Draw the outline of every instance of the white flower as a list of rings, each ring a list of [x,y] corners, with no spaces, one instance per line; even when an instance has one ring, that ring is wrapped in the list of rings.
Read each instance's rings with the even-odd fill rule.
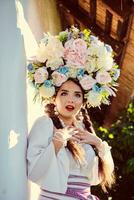
[[[99,68],[102,68],[106,70],[107,71],[111,69],[113,65],[113,59],[110,55],[109,57],[109,53],[105,54],[104,56],[104,54],[97,59],[97,66],[98,64]]]
[[[85,41],[79,38],[77,39],[73,39],[69,40],[65,43],[64,58],[66,61],[67,65],[71,66],[72,67],[79,68],[83,68],[85,64],[87,57],[87,45]]]
[[[67,76],[56,71],[55,70],[52,74],[53,84],[58,87],[62,85],[63,82],[64,84],[65,80],[66,82],[68,78],[67,77]]]
[[[104,43],[100,42],[96,42],[98,43],[91,43],[91,44],[88,49],[88,55],[91,60],[96,58],[96,66],[97,68],[95,69],[99,69],[102,68],[108,71],[109,70],[111,69],[113,65],[113,61],[112,54],[109,50],[108,52],[106,46],[104,46]]]
[[[45,87],[43,84],[39,89],[39,91],[40,95],[44,98],[48,98],[52,97],[55,93],[55,87],[53,86],[49,87]]]
[[[68,76],[72,78],[76,78],[77,76],[77,69],[75,68],[70,67],[69,70],[69,75]]]
[[[87,61],[85,65],[85,69],[87,70],[89,74],[93,72],[93,70],[94,72],[97,67],[95,66],[97,66],[96,63],[96,59],[94,58],[90,59],[90,57],[88,61]]]
[[[62,44],[62,42],[60,42],[57,38],[53,36],[49,36],[48,41],[48,43],[46,44],[42,42],[40,43],[37,53],[36,57],[37,61],[42,62],[40,63],[44,63],[47,60],[53,60],[53,58],[57,59],[63,57],[63,54],[64,48]]]
[[[60,68],[58,67],[64,64],[63,61],[63,59],[61,58],[53,58],[49,60],[46,62],[46,67],[49,67],[53,70],[58,69],[56,68]]]
[[[97,82],[101,84],[106,84],[111,82],[112,80],[112,79],[109,73],[105,71],[98,71],[96,77]]]
[[[43,43],[42,42],[39,46],[39,47],[36,54],[36,60],[42,63],[44,63],[47,59],[47,49],[45,44]]]
[[[90,76],[86,75],[84,75],[84,76],[80,81],[80,83],[83,89],[86,90],[90,90],[96,82],[97,81]]]
[[[48,73],[46,69],[44,68],[46,67],[42,67],[40,68],[35,71],[34,78],[36,83],[43,83],[48,77]]]
[[[90,91],[85,95],[85,99],[86,97],[87,99],[88,106],[96,107],[101,105],[102,95],[100,93],[96,92],[95,92],[91,90],[92,91]]]
[[[102,94],[104,93],[102,92],[107,92],[110,96],[114,96],[115,98],[116,94],[115,93],[110,87],[106,86],[102,86],[101,89]]]
[[[99,52],[98,54],[99,49],[98,45],[94,44],[92,45],[90,45],[87,50],[88,55],[94,57],[98,57]]]

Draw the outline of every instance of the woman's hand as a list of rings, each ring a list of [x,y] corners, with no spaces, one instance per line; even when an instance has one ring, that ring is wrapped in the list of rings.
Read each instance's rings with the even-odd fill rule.
[[[73,140],[75,140],[77,142],[82,143],[86,143],[92,145],[93,145],[98,149],[99,149],[102,143],[102,140],[96,135],[85,130],[79,129],[78,128],[75,132],[75,134],[73,136]]]
[[[71,136],[75,134],[74,129],[73,127],[64,127],[66,128],[58,129],[55,128],[54,131],[53,139],[52,140],[55,147],[56,154],[58,152],[61,147],[65,147],[67,145],[67,141],[73,137]]]

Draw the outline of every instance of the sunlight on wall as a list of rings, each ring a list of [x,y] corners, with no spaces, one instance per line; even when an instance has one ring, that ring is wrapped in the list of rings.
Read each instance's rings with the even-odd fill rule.
[[[38,46],[34,36],[29,26],[24,17],[24,14],[22,4],[21,5],[20,1],[16,1],[17,20],[17,26],[21,31],[22,36],[23,34],[24,39],[24,43],[25,47],[26,57],[28,58],[34,55]],[[34,92],[34,88],[30,87],[27,80],[27,94],[28,100],[27,98],[28,106],[28,130],[30,130],[32,125],[36,119],[37,118],[42,115],[43,115],[43,109],[40,103],[33,103]],[[39,187],[35,184],[30,182],[30,191],[31,195],[30,196],[30,200],[36,200],[38,199],[39,191],[40,191]],[[13,132],[11,132],[10,142],[10,147],[17,144],[17,135]]]
[[[8,141],[8,149],[10,149],[16,146],[18,142],[18,137],[21,135],[17,133],[13,130],[11,130],[9,134]]]
[[[21,32],[22,36],[23,34],[25,49],[27,59],[28,58],[34,55],[38,47],[37,41],[36,40],[26,20],[24,16],[24,13],[22,5],[20,2],[21,1],[16,1],[16,5],[17,19],[17,27],[20,28]]]

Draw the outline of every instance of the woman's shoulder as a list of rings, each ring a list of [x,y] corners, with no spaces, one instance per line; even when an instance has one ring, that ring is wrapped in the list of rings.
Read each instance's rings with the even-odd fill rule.
[[[52,118],[50,118],[47,116],[43,115],[43,116],[38,117],[33,124],[31,129],[30,132],[29,137],[30,135],[30,137],[38,134],[39,135],[44,135],[44,132],[48,133],[48,134],[53,132],[53,123],[51,119]]]
[[[43,124],[47,125],[45,124],[51,124],[52,126],[53,123],[51,118],[46,115],[43,115],[39,117],[35,120],[34,124],[40,124],[45,125]]]

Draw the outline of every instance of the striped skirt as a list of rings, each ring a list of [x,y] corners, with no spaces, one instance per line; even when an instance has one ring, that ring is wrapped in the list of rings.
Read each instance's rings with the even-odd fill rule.
[[[91,195],[90,187],[91,188],[89,183],[88,182],[88,178],[83,176],[70,175],[68,179],[68,185],[67,190],[65,194],[61,193],[58,193],[46,190],[41,188],[41,190],[40,195],[38,200],[77,200],[99,200],[97,196]]]

